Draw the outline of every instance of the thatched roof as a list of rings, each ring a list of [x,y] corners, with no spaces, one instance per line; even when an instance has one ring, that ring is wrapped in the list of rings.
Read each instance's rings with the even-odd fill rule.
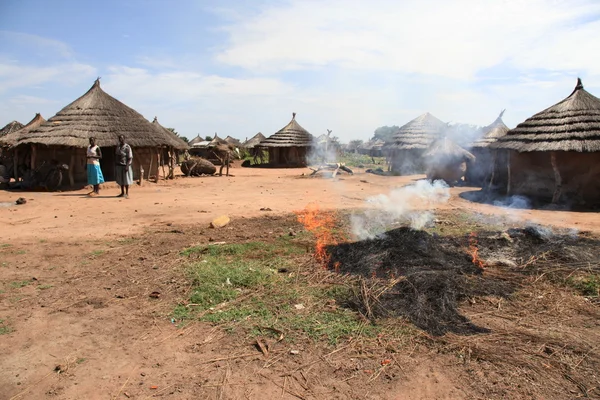
[[[441,136],[448,125],[431,114],[427,112],[404,125],[394,134],[393,139],[389,146],[390,148],[406,150],[407,149],[427,149],[435,139]]]
[[[164,133],[169,141],[172,142],[168,145],[178,150],[185,150],[189,148],[189,145],[175,134],[161,125],[158,121],[156,115],[152,123],[155,127],[157,129]]]
[[[491,144],[496,142],[500,138],[506,135],[509,129],[504,123],[502,119],[505,110],[502,111],[495,121],[491,124],[485,127],[481,128],[481,137],[472,143],[471,148],[488,148]]]
[[[242,147],[242,143],[237,139],[234,138],[230,136],[227,136],[224,140],[228,143],[236,147]]]
[[[40,113],[36,113],[36,114],[32,120],[19,130],[10,133],[0,137],[0,146],[15,146],[19,141],[22,138],[28,133],[33,130],[37,128],[42,124],[47,121],[42,117]]]
[[[101,89],[99,80],[96,80],[92,87],[82,96],[62,109],[45,123],[27,133],[20,139],[18,144],[38,144],[79,147],[84,148],[88,146],[90,137],[95,137],[99,146],[117,146],[119,135],[124,135],[126,142],[133,147],[147,147],[170,146],[172,142],[168,136],[156,128],[139,113],[106,93]]]
[[[259,132],[251,138],[246,141],[243,143],[243,147],[248,148],[253,148],[257,145],[262,141],[266,139],[266,137],[260,132]]]
[[[205,141],[205,139],[204,137],[200,137],[199,133],[198,135],[187,143],[191,146],[192,146],[197,143]]]
[[[295,117],[297,113],[293,113],[293,118],[286,126],[268,138],[260,142],[259,147],[308,147],[312,146],[313,136],[296,122]]]
[[[229,143],[223,139],[221,138],[216,134],[215,134],[214,138],[209,142],[208,147],[216,147],[220,145],[225,145],[225,146],[229,145]]]
[[[544,151],[564,151],[593,152],[600,151],[600,99],[587,92],[578,78],[576,87],[570,95],[560,102],[538,113],[519,124],[496,142],[489,147],[515,150],[521,152]]]
[[[1,129],[0,130],[0,137],[19,130],[23,128],[25,126],[19,122],[15,120],[15,121],[10,122]]]
[[[475,156],[455,143],[451,140],[445,137],[436,140],[430,145],[423,155],[424,158],[431,161],[440,162],[470,161],[475,161]]]

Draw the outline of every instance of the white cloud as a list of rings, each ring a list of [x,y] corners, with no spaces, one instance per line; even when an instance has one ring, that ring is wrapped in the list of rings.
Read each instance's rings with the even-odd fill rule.
[[[25,65],[14,62],[2,62],[0,59],[0,93],[6,92],[10,89],[29,88],[49,82],[59,81],[63,84],[70,85],[75,84],[88,79],[96,74],[96,69],[89,65],[75,62],[69,63],[62,63],[46,66],[41,66]]]
[[[472,79],[481,70],[506,62],[518,68],[572,69],[577,68],[595,72],[600,72],[600,54],[595,49],[595,39],[600,32],[599,23],[583,24],[580,20],[600,11],[600,3],[593,1],[506,0],[500,1],[462,0],[448,1],[444,0],[402,1],[297,0],[267,8],[253,16],[234,19],[224,30],[230,34],[229,45],[216,56],[223,63],[266,72],[319,67],[332,64],[340,67],[367,70],[383,70],[444,76],[459,79]]]

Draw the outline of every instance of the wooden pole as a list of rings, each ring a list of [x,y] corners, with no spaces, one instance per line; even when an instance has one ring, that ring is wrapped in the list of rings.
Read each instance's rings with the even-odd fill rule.
[[[68,174],[69,178],[70,186],[73,187],[74,185],[74,173],[75,159],[75,155],[73,152],[70,157],[69,168]],[[72,151],[76,151],[75,149]]]
[[[229,151],[227,151],[226,156],[226,175],[228,178],[229,174],[229,167],[230,159],[230,155]]]
[[[510,196],[511,194],[511,161],[510,150],[508,150],[507,153],[507,172],[508,176],[507,181],[507,196]]]
[[[551,155],[551,162],[554,173],[555,181],[555,189],[552,200],[553,205],[559,201],[562,193],[562,178],[558,166],[556,159],[556,152],[552,151],[550,157]]]
[[[30,167],[33,173],[34,169],[35,171],[36,157],[37,149],[35,145],[32,145],[31,161]]]
[[[159,180],[159,174],[160,160],[161,156],[160,153],[160,148],[157,149],[157,155],[156,153],[157,159],[157,167],[156,178],[156,182],[160,181]]]
[[[147,174],[147,178],[148,182],[150,180],[150,176],[152,172],[152,169],[154,157],[151,150],[150,151],[150,162],[149,169]]]
[[[14,151],[13,158],[13,166],[14,170],[13,173],[15,181],[15,183],[18,182],[19,177],[18,168],[18,161],[19,151],[17,147]]]
[[[493,186],[493,182],[495,177],[496,164],[497,156],[498,151],[501,151],[499,150],[495,150],[493,153],[492,158],[492,167],[491,176],[488,187],[486,188],[490,191]]]
[[[159,150],[160,154],[161,166],[163,175],[163,179],[165,180],[167,179],[167,175],[165,171],[165,167],[164,152],[161,150],[163,150],[162,148]]]

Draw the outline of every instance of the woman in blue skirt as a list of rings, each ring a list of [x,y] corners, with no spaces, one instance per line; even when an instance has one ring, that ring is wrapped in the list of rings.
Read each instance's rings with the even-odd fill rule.
[[[104,182],[104,180],[99,161],[102,157],[101,148],[95,144],[95,138],[90,136],[89,141],[90,144],[87,149],[87,172],[88,184],[93,185],[93,191],[88,194],[91,196],[95,196],[99,195],[99,185]]]

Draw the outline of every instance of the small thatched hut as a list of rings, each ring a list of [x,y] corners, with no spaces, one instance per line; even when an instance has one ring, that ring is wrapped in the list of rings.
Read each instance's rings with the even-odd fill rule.
[[[240,148],[242,147],[242,143],[237,139],[234,138],[230,136],[228,136],[223,140],[229,144],[235,147],[236,148]]]
[[[426,174],[428,179],[433,180],[441,179],[445,181],[450,185],[454,185],[462,179],[467,169],[467,164],[475,161],[475,156],[459,146],[448,138],[445,137],[440,139],[435,140],[427,150],[423,154],[423,159],[426,169]]]
[[[143,168],[146,176],[158,176],[162,150],[175,148],[174,139],[144,118],[141,114],[109,95],[101,89],[99,80],[96,80],[91,88],[83,95],[65,107],[46,122],[22,135],[16,145],[17,151],[28,146],[31,150],[31,169],[35,169],[43,161],[55,160],[69,165],[69,179],[72,186],[76,182],[86,182],[86,151],[90,137],[95,137],[98,145],[102,148],[103,157],[101,164],[105,180],[113,180],[115,173],[115,148],[118,143],[118,135],[124,135],[127,143],[132,147],[134,155],[133,169],[134,179],[138,179]]]
[[[508,152],[506,192],[510,195],[517,194],[548,201],[596,205],[600,204],[600,99],[585,91],[582,82],[578,79],[575,89],[568,97],[556,104],[534,115],[518,125],[489,146]]]
[[[251,138],[245,141],[242,146],[247,149],[251,149],[258,145],[261,142],[267,138],[260,132],[259,132]]]
[[[33,119],[19,130],[12,132],[0,137],[0,148],[3,148],[2,159],[7,168],[7,173],[16,180],[25,173],[25,171],[29,168],[31,161],[31,152],[29,148],[25,147],[20,151],[16,146],[20,139],[26,134],[32,130],[38,128],[41,124],[47,121],[37,112]]]
[[[385,150],[390,158],[391,166],[391,170],[396,173],[405,175],[408,174],[423,173],[425,169],[423,162],[422,156],[425,150],[429,148],[434,140],[441,137],[448,125],[431,114],[427,112],[404,125],[394,134],[392,142],[387,145]]]
[[[200,136],[199,133],[196,137],[190,140],[189,140],[188,144],[189,146],[193,146],[194,144],[199,143],[205,141],[205,138]]]
[[[307,157],[310,149],[313,144],[313,136],[296,122],[296,113],[293,113],[293,118],[287,125],[277,132],[261,142],[258,147],[266,149],[269,155],[269,162],[272,166],[287,167],[302,167],[307,165]]]
[[[0,130],[0,137],[1,137],[10,133],[15,132],[23,128],[25,126],[19,122],[15,120],[15,121],[10,122],[1,129]]]
[[[491,144],[496,142],[500,138],[506,135],[509,129],[504,123],[502,119],[505,110],[504,109],[493,123],[485,127],[481,128],[480,138],[474,141],[469,147],[472,154],[476,157],[475,161],[467,165],[466,181],[473,185],[483,186],[491,182],[494,165],[501,166],[506,165],[505,152],[501,152],[493,151],[490,147]],[[506,176],[499,174],[494,176],[494,186],[502,183],[506,184]]]

